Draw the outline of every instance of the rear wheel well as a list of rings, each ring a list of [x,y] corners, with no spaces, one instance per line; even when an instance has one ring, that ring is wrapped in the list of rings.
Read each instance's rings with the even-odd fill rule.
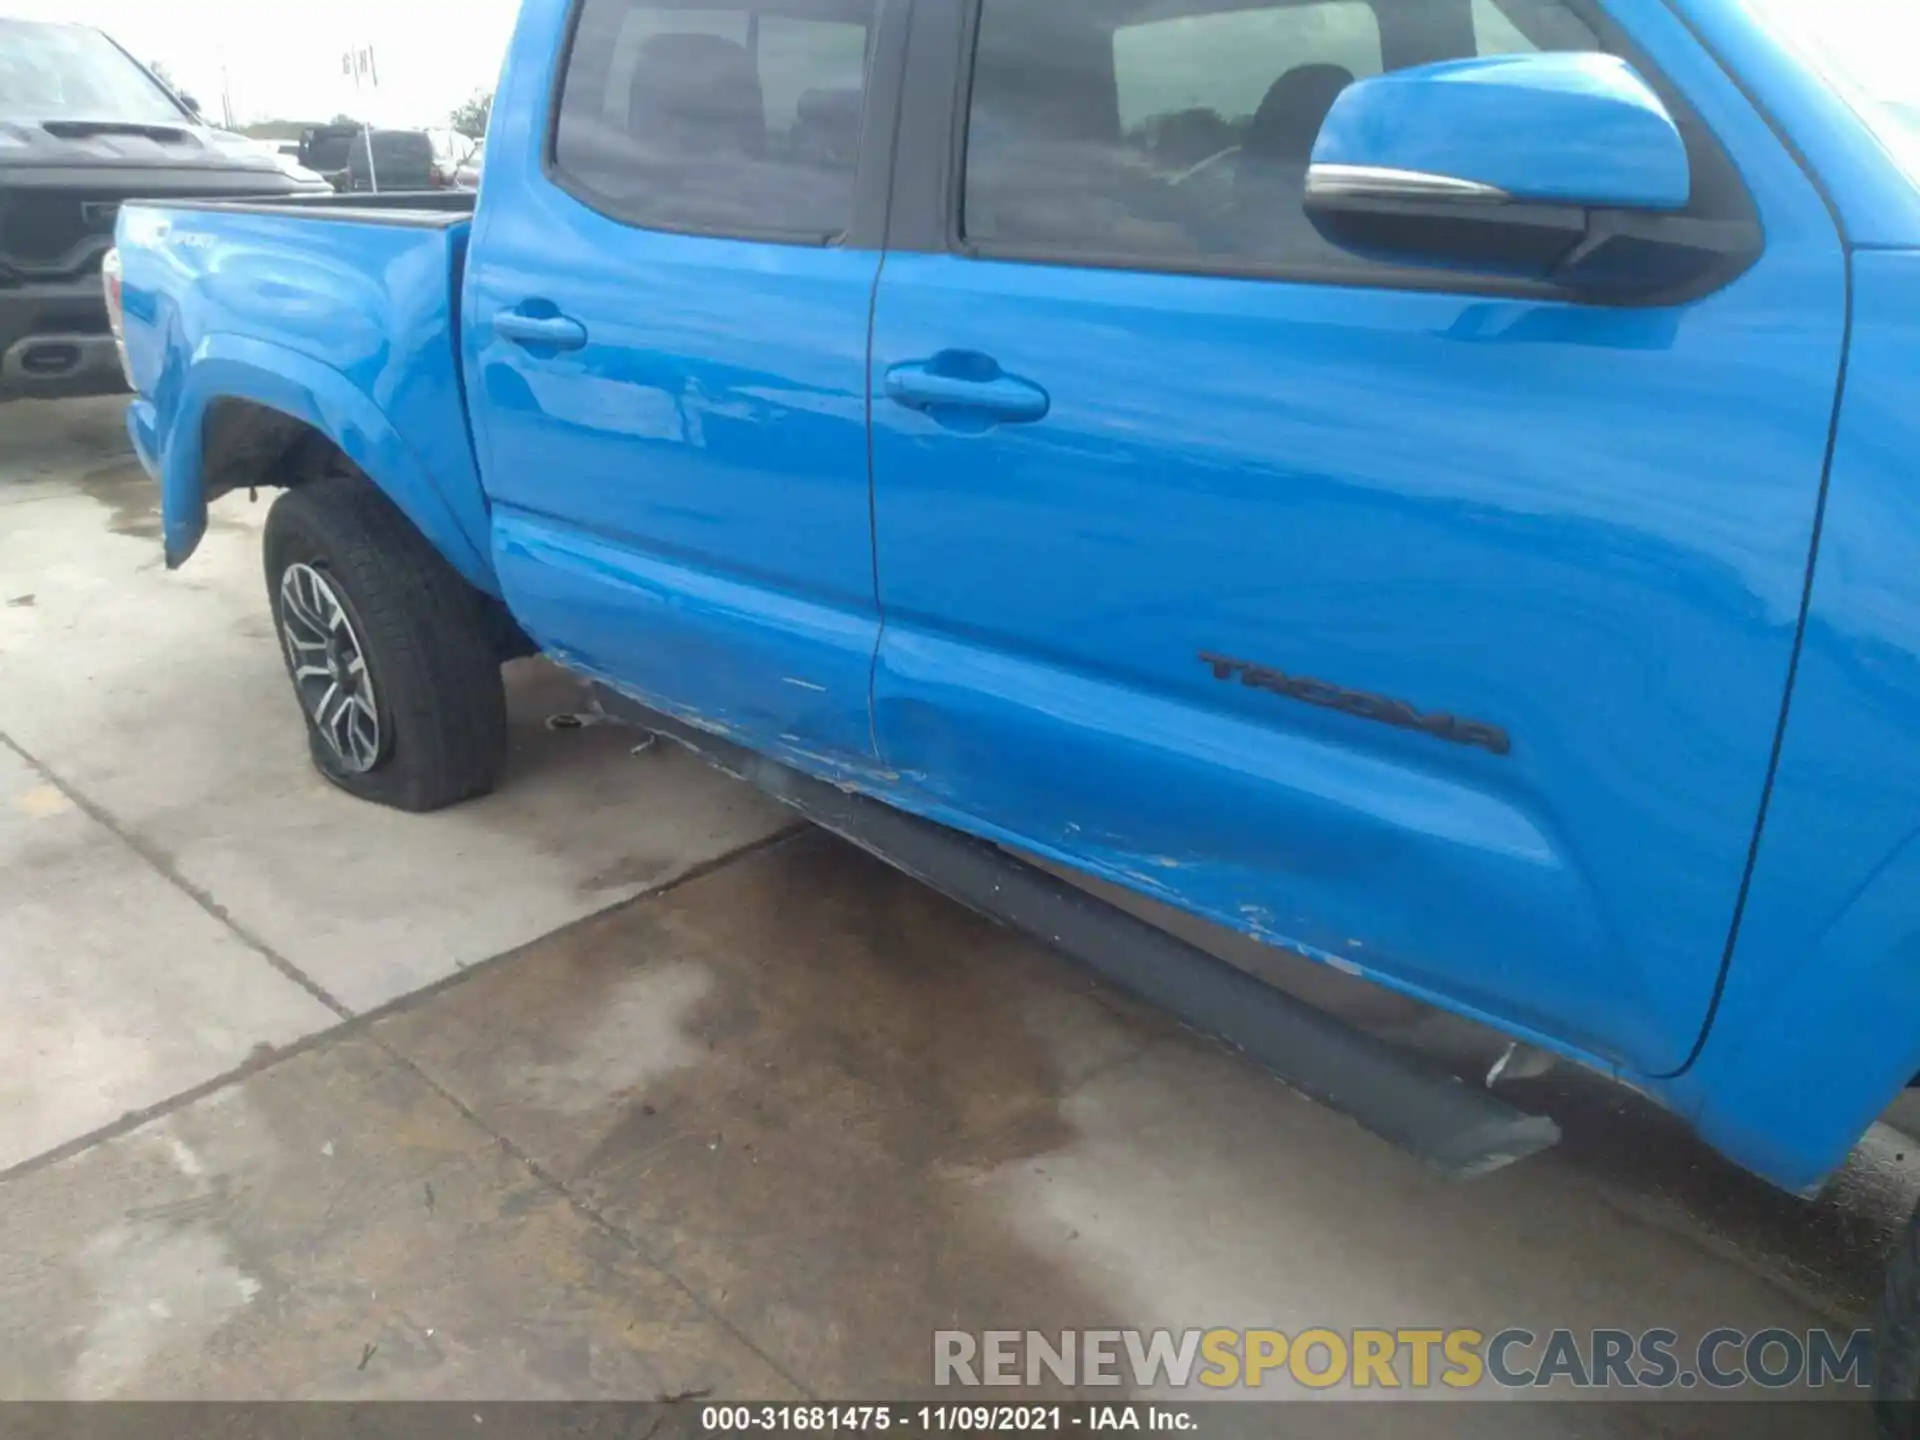
[[[332,440],[304,420],[247,399],[225,397],[215,400],[204,415],[202,435],[202,479],[208,500],[238,489],[272,486],[289,488],[326,475],[360,472]]]
[[[202,435],[202,480],[208,500],[237,490],[259,488],[293,489],[328,477],[352,476],[378,489],[377,484],[328,436],[304,420],[243,397],[222,397],[212,402],[204,415]],[[497,655],[503,661],[538,653],[538,647],[515,623],[504,605],[496,597],[477,591]]]

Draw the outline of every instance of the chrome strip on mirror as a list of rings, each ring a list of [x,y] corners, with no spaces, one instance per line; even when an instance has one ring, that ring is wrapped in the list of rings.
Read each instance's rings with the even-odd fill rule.
[[[1446,200],[1485,204],[1503,204],[1511,200],[1510,193],[1491,185],[1440,174],[1375,166],[1315,163],[1308,168],[1305,190],[1309,198],[1365,198],[1391,200]]]

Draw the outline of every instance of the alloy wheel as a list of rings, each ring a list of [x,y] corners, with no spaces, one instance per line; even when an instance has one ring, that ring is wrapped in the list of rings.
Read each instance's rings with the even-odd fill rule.
[[[382,735],[379,705],[362,645],[345,606],[323,572],[303,562],[286,568],[279,587],[280,627],[294,684],[302,705],[334,759],[349,773],[364,774],[374,769],[381,756]]]

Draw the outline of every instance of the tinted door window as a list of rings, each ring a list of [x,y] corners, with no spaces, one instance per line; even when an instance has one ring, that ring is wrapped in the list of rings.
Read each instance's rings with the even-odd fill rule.
[[[1473,0],[1472,14],[1477,52],[1483,55],[1533,53],[1539,48],[1506,15],[1493,0]]]
[[[1306,168],[1321,125],[1339,92],[1356,79],[1408,65],[1525,48],[1599,48],[1594,34],[1558,0],[1313,0],[1252,6],[1208,0],[1154,6],[1145,20],[1138,0],[1080,0],[1044,6],[1025,0],[983,0],[970,106],[963,227],[966,240],[988,252],[1162,260],[1184,268],[1286,268],[1325,272],[1380,269],[1327,244],[1307,220],[1302,203]]]
[[[1187,114],[1201,113],[1217,119],[1229,141],[1242,137],[1275,81],[1275,62],[1308,54],[1318,63],[1336,65],[1353,77],[1376,74],[1383,68],[1379,25],[1367,0],[1331,0],[1327,3],[1199,14],[1124,26],[1114,32],[1112,45],[1122,133],[1137,137],[1145,126]]]
[[[721,3],[667,7],[628,0],[584,0],[563,88],[555,141],[556,177],[580,197],[617,218],[656,229],[829,240],[849,225],[863,108],[873,0],[785,0],[761,10]]]

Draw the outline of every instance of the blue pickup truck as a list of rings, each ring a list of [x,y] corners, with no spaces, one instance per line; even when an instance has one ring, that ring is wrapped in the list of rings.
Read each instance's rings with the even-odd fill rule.
[[[926,878],[1099,963],[1379,1130],[1466,1174],[1547,1144],[1552,1127],[1502,1108],[1501,1089],[1433,1077],[1293,1001],[1267,1000],[1008,853],[1120,886],[1442,1007],[1659,1099],[1740,1164],[1796,1192],[1815,1189],[1920,1069],[1920,83],[1911,6],[1850,0],[526,0],[497,99],[481,194],[129,205],[107,276],[139,453],[163,490],[167,563],[185,563],[221,493],[283,487],[266,525],[266,584],[319,769],[356,796],[421,811],[487,792],[504,765],[503,658],[538,650],[596,682],[611,711],[681,738]],[[1920,1239],[1910,1235],[1890,1270],[1877,1384],[1894,1401],[1920,1396]]]

